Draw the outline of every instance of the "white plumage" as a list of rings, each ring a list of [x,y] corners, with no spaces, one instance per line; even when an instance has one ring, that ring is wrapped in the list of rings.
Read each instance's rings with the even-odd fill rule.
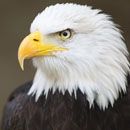
[[[75,4],[56,4],[56,5],[48,7],[35,18],[31,26],[31,32],[38,30],[42,33],[43,40],[45,36],[54,44],[67,48],[67,51],[57,52],[52,53],[55,56],[50,56],[38,57],[33,59],[33,63],[37,70],[32,86],[28,94],[36,94],[36,100],[38,100],[39,96],[44,93],[47,96],[49,90],[52,89],[54,93],[56,89],[57,89],[64,94],[65,91],[69,91],[70,95],[74,92],[76,98],[76,91],[78,88],[87,95],[86,97],[91,107],[95,101],[101,109],[107,109],[109,102],[112,106],[114,102],[118,97],[120,91],[126,92],[126,75],[129,71],[129,63],[127,59],[128,53],[125,45],[122,39],[122,36],[119,29],[117,29],[115,25],[111,20],[110,16],[105,14],[101,13],[100,14],[101,10],[93,9],[88,6],[79,5]],[[64,41],[59,39],[55,34],[60,31],[64,30],[66,29],[70,29],[73,31],[73,35],[71,39]]]

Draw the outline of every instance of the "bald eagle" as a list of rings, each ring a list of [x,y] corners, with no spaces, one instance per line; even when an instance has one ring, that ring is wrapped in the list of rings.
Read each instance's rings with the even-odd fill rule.
[[[18,56],[19,64],[23,70],[24,59],[33,59],[33,64],[37,69],[34,80],[19,87],[11,94],[5,107],[2,124],[2,130],[130,130],[130,79],[129,72],[130,72],[128,59],[129,55],[121,33],[120,31],[112,21],[110,16],[102,13],[100,9],[93,9],[88,6],[69,3],[64,4],[58,4],[47,7],[43,12],[39,13],[31,24],[30,33],[20,44],[18,52]]]

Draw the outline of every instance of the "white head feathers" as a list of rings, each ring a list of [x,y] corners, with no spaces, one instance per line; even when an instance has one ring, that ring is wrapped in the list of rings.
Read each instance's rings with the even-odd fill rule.
[[[48,7],[41,13],[35,18],[31,26],[31,32],[38,30],[44,35],[49,35],[69,28],[74,31],[73,37],[69,40],[64,41],[61,45],[69,50],[61,52],[54,52],[54,56],[49,56],[34,58],[33,61],[34,65],[37,69],[33,84],[28,94],[36,94],[36,101],[43,92],[47,96],[49,90],[52,89],[54,93],[56,89],[57,89],[64,94],[65,91],[69,91],[70,96],[74,90],[75,93],[78,88],[82,91],[81,92],[86,94],[88,101],[91,107],[95,100],[99,107],[104,109],[107,108],[109,103],[113,105],[115,100],[117,99],[120,91],[126,92],[126,76],[129,71],[129,63],[127,59],[128,53],[125,45],[122,39],[122,36],[120,32],[115,26],[115,24],[109,19],[111,19],[108,15],[100,13],[101,11],[96,9],[92,9],[91,7],[74,4],[59,4],[52,6]],[[58,39],[56,44],[59,44]]]

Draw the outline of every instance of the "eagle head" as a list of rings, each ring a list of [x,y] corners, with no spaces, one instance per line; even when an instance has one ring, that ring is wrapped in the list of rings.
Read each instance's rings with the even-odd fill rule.
[[[76,99],[76,92],[78,88],[82,93],[86,95],[86,99],[88,100],[90,107],[96,102],[100,108],[104,109],[107,108],[109,103],[113,105],[115,100],[118,98],[121,91],[126,92],[126,76],[129,71],[129,63],[127,58],[128,52],[125,45],[121,35],[120,31],[112,21],[110,16],[105,14],[101,13],[101,10],[95,9],[85,5],[80,5],[69,3],[64,4],[58,4],[50,6],[37,15],[31,25],[30,31],[31,33],[24,39],[20,45],[18,52],[18,59],[21,67],[23,68],[23,63],[25,59],[33,58],[33,63],[37,70],[32,86],[28,94],[31,95],[36,95],[36,102],[42,93],[47,95],[50,89],[53,93],[57,90],[64,95],[65,91],[69,91],[70,95],[74,92]]]

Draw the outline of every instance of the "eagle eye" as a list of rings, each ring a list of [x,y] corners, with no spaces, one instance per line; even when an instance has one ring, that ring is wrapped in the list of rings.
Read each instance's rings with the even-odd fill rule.
[[[59,37],[63,40],[67,40],[71,38],[72,36],[72,31],[69,29],[62,31],[58,33],[58,37]]]

